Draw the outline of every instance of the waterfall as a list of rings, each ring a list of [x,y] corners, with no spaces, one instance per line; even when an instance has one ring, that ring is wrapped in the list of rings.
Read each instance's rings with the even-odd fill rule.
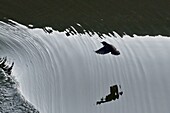
[[[169,56],[170,58],[170,42],[169,37],[161,36],[139,36],[135,35],[132,37],[125,35],[121,37],[117,34],[114,36],[106,36],[102,39],[96,34],[90,36],[87,34],[80,34],[68,36],[63,32],[54,31],[50,34],[46,33],[41,29],[30,29],[22,25],[18,24],[14,26],[1,22],[0,23],[0,57],[7,56],[10,62],[14,62],[15,64],[12,71],[12,76],[14,76],[19,83],[19,89],[22,95],[42,113],[109,113],[113,112],[118,113],[166,113],[170,111],[170,101],[169,97],[170,93],[170,79],[169,75],[170,71],[169,69],[170,63]],[[123,92],[123,95],[119,97],[119,99],[98,105],[95,105],[97,101],[109,94],[110,90],[110,86],[114,85],[120,85],[119,90]],[[120,55],[116,56],[109,53],[104,55],[96,54],[94,51],[102,47],[101,41],[103,40],[115,46],[120,51]]]

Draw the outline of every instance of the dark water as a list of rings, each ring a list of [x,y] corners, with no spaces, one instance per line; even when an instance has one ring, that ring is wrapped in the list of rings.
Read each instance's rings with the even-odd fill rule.
[[[110,32],[115,31],[121,35],[125,32],[125,33],[130,35],[134,34],[143,35],[163,35],[170,36],[170,4],[169,0],[91,0],[81,0],[83,1],[77,0],[27,0],[29,1],[17,0],[14,1],[10,0],[0,0],[0,20],[6,21],[6,18],[9,18],[25,25],[31,24],[35,27],[41,27],[49,26],[56,30],[63,31],[68,27],[70,32],[72,30],[70,26],[74,26],[75,29],[80,33],[84,33],[85,28],[87,32],[90,31],[95,31],[100,35],[105,32],[106,34]],[[82,27],[78,26],[77,23],[81,24]]]

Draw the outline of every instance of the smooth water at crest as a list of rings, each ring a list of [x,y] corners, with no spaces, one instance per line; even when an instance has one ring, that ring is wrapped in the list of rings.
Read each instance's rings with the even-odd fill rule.
[[[132,38],[126,35],[122,38],[118,37],[106,37],[104,40],[114,45],[121,52],[121,56],[114,56],[110,54],[104,55],[97,54],[93,51],[103,46],[99,43],[103,40],[96,35],[90,37],[87,35],[79,35],[66,37],[64,33],[54,32],[51,34],[46,34],[43,30],[37,29],[32,30],[20,25],[14,27],[0,22],[0,56],[8,56],[9,60],[16,62],[13,70],[13,74],[19,82],[22,94],[42,113],[109,113],[113,112],[118,113],[168,113],[170,110],[170,101],[169,97],[170,93],[170,79],[169,75],[170,59],[169,61],[170,53],[170,38],[159,36],[155,37],[147,36],[143,37],[135,36]],[[124,93],[118,100],[105,103],[100,105],[96,105],[96,101],[100,99],[100,98],[109,94],[109,87],[115,84],[119,84],[123,87],[121,89]]]
[[[170,4],[169,0],[49,0],[36,0],[20,1],[4,0],[0,2],[0,20],[7,21],[7,19],[11,19],[23,24],[24,25],[29,26],[31,23],[33,28],[41,28],[49,26],[56,30],[63,31],[68,28],[71,33],[74,30],[69,26],[74,26],[77,32],[84,33],[84,30],[89,31],[94,31],[100,35],[104,33],[105,34],[112,33],[112,31],[115,31],[122,36],[124,32],[132,36],[133,34],[144,35],[159,35],[170,36]],[[80,27],[77,23],[82,25]]]

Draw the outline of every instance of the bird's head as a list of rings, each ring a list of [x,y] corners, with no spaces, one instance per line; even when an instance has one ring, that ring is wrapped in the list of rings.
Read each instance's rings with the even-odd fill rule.
[[[111,54],[116,55],[120,55],[120,53],[117,49],[116,51],[111,51]]]
[[[107,45],[107,42],[104,41],[100,42],[104,45]]]

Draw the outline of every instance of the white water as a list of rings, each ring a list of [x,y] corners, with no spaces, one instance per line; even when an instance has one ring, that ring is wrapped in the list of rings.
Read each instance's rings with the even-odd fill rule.
[[[170,76],[169,78],[170,56],[170,38],[159,36],[155,37],[147,36],[143,37],[135,36],[132,38],[126,35],[122,38],[118,37],[106,37],[104,40],[114,45],[121,52],[121,56],[114,56],[110,54],[104,55],[97,54],[93,51],[103,46],[99,43],[102,41],[97,35],[90,37],[87,35],[78,35],[66,37],[64,33],[54,32],[51,34],[46,34],[43,30],[37,29],[32,30],[20,25],[15,27],[2,23],[0,23],[0,56],[8,56],[10,60],[16,62],[13,70],[13,74],[19,82],[21,91],[24,96],[28,100],[42,113],[109,113],[113,112],[118,113],[168,113],[170,110]],[[124,93],[118,100],[106,103],[100,105],[96,105],[96,101],[100,100],[100,98],[109,94],[109,87],[115,84],[120,84]]]

